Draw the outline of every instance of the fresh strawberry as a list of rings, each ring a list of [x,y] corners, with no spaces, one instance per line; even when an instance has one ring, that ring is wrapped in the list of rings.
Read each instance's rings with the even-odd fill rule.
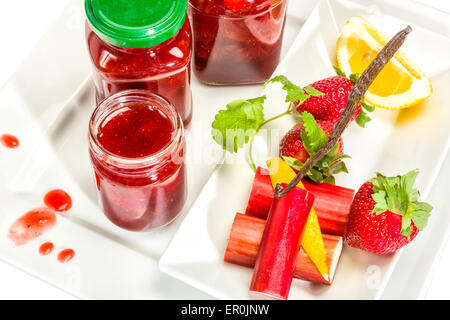
[[[418,202],[419,192],[413,186],[419,170],[414,170],[402,176],[386,177],[378,173],[377,177],[363,184],[356,194],[352,204],[349,220],[345,237],[347,244],[353,247],[379,254],[385,254],[394,252],[412,241],[426,225],[433,206],[423,202]]]
[[[283,138],[281,142],[279,151],[280,155],[290,166],[296,170],[300,170],[303,166],[305,162],[327,143],[334,126],[332,123],[324,121],[315,121],[313,116],[307,112],[302,112],[302,121],[296,124]],[[343,142],[341,137],[338,143],[332,151],[315,165],[308,173],[307,177],[316,182],[325,182],[333,184],[335,183],[333,175],[340,172],[347,172],[347,168],[341,159],[349,156],[343,155]]]
[[[312,114],[317,120],[328,121],[334,124],[336,124],[341,114],[345,107],[351,90],[354,85],[352,81],[343,76],[335,76],[326,78],[313,83],[310,86],[324,94],[318,97],[313,96],[309,98],[304,102],[298,106],[297,111],[300,112],[306,111]],[[352,121],[361,113],[361,105],[359,105],[356,110],[352,118]]]
[[[305,148],[302,141],[301,132],[305,130],[304,122],[302,121],[296,124],[282,139],[280,145],[280,151],[279,149],[280,156],[286,156],[290,157],[295,158],[304,164],[310,157],[310,155]],[[333,129],[333,124],[326,121],[322,121],[318,120],[316,122],[326,135],[328,139]],[[340,137],[339,142],[338,154],[342,154],[343,150],[343,141]]]

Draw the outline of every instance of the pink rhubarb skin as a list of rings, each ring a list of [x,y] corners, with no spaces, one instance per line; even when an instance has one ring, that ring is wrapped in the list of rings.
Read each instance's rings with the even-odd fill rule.
[[[270,177],[268,170],[258,166],[255,176],[246,210],[246,214],[265,219],[272,204],[273,200],[273,189]]]
[[[224,261],[235,264],[251,268],[254,267],[266,221],[263,219],[239,213],[237,213],[234,220],[230,234],[224,258]],[[323,238],[326,252],[326,261],[329,272],[329,280],[324,279],[312,261],[301,248],[297,258],[294,273],[294,278],[320,284],[331,285],[342,249],[343,242],[343,238],[339,236],[323,234]]]
[[[344,235],[348,221],[351,206],[355,190],[324,183],[315,183],[304,179],[302,182],[307,190],[313,193],[315,197],[314,208],[318,217],[322,233],[340,236]],[[273,200],[273,190],[268,170],[260,167],[258,167],[249,199],[246,214],[261,218],[266,219]]]
[[[261,295],[267,298],[286,300],[288,297],[292,281],[297,258],[300,250],[302,237],[305,225],[315,198],[312,193],[298,187],[294,187],[287,195],[280,199],[274,199],[267,220],[263,234],[256,261],[252,280],[250,288],[250,292],[255,295]],[[284,189],[287,184],[283,184]]]

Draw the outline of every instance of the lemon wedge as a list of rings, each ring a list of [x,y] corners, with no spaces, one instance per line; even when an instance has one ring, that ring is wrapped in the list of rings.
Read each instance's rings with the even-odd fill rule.
[[[369,88],[365,96],[366,102],[377,107],[389,109],[403,109],[414,105],[430,96],[432,92],[432,87],[430,82],[419,68],[402,51],[398,51],[388,64],[384,68]],[[369,65],[376,56],[387,43],[389,39],[366,20],[361,17],[353,17],[347,21],[337,42],[337,60],[339,68],[348,75],[355,73],[361,74]]]

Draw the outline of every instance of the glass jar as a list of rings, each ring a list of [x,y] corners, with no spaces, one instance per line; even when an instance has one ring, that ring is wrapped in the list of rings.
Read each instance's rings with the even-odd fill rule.
[[[204,83],[216,85],[262,83],[269,79],[279,62],[280,58],[286,15],[287,0],[189,0],[189,14],[193,25],[194,43],[194,71],[197,77]]]
[[[86,36],[88,49],[94,68],[93,78],[95,83],[97,103],[117,92],[129,89],[147,89],[164,97],[172,103],[180,114],[186,126],[190,121],[192,114],[192,103],[190,71],[190,62],[192,53],[192,38],[190,24],[186,14],[187,8],[186,0],[85,0],[85,6],[87,18],[86,29]]]
[[[187,191],[184,159],[185,141],[182,121],[174,106],[162,97],[144,90],[126,90],[107,98],[96,108],[90,120],[89,131],[89,149],[101,206],[107,218],[119,227],[132,231],[148,231],[168,224],[175,219],[184,206]]]

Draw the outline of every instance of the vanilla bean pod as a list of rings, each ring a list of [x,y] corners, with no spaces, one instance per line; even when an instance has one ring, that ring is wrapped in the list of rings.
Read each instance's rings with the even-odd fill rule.
[[[330,136],[328,143],[310,158],[292,181],[287,185],[286,189],[276,188],[274,194],[274,198],[281,198],[294,188],[306,175],[312,169],[315,164],[330,152],[337,143],[342,134],[350,122],[352,117],[355,112],[357,107],[364,96],[369,87],[384,67],[392,58],[405,41],[408,35],[413,30],[409,25],[406,28],[396,34],[379,53],[363,73],[353,87],[349,95],[346,106],[339,119]]]

